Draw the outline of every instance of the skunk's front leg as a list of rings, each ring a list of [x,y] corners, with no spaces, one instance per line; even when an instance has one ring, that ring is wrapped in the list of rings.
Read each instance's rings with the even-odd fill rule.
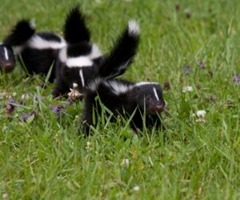
[[[83,133],[87,136],[88,136],[92,134],[91,127],[92,126],[97,123],[97,114],[95,108],[95,100],[94,96],[90,95],[87,95],[85,98],[84,112],[81,125],[82,129],[81,127],[82,133]]]
[[[70,89],[64,82],[57,78],[55,85],[55,89],[54,87],[52,94],[54,98],[61,97],[59,96],[67,97],[67,93],[70,92]]]

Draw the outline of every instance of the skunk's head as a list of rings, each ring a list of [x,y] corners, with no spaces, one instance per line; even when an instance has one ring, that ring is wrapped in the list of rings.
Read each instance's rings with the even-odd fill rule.
[[[89,42],[83,42],[74,45],[70,45],[60,50],[57,63],[56,62],[57,67],[60,71],[60,75],[65,84],[70,88],[73,88],[73,84],[76,83],[78,86],[77,90],[78,89],[80,93],[84,92],[86,87],[89,82],[96,78],[96,77],[98,73],[98,66],[102,59],[102,55],[100,51],[96,45]]]
[[[15,60],[14,53],[11,47],[3,44],[0,44],[0,71],[3,71],[7,73],[12,71],[14,69],[15,65]]]
[[[140,83],[136,83],[133,87],[133,92],[132,94],[137,104],[141,110],[145,110],[147,114],[154,114],[163,112],[165,108],[165,102],[163,97],[162,90],[159,84],[158,83],[148,82],[138,82]]]

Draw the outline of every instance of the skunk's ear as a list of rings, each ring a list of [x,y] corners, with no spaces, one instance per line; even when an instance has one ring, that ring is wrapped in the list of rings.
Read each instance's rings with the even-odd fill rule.
[[[81,41],[90,41],[90,32],[88,28],[86,26],[84,17],[80,10],[78,5],[77,5],[70,10],[65,21],[64,30],[64,36],[66,41],[71,44],[83,42]]]

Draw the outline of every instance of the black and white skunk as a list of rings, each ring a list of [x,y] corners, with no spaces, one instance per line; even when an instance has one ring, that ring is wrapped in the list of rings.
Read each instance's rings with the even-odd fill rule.
[[[112,80],[102,80],[98,79],[89,85],[85,98],[84,112],[83,119],[83,132],[88,136],[91,132],[91,126],[96,127],[98,121],[98,117],[101,116],[103,109],[102,105],[112,112],[111,119],[115,120],[117,116],[121,116],[128,120],[130,118],[130,125],[133,130],[137,132],[145,127],[147,128],[158,127],[164,128],[163,127],[160,117],[165,108],[165,102],[163,96],[161,87],[158,83],[150,82],[144,82],[134,83],[122,80],[110,79]]]
[[[0,46],[0,71],[2,71],[8,73],[12,71],[15,67],[15,58],[14,53],[11,47],[3,43],[1,43]]]
[[[61,49],[58,55],[56,62],[56,82],[55,87],[52,93],[54,97],[56,97],[67,94],[73,86],[73,82],[74,83],[84,88],[87,80],[82,76],[90,77],[94,74],[96,74],[96,69],[102,59],[102,54],[98,46],[90,41],[90,31],[86,26],[84,17],[77,5],[69,12],[65,21],[64,30],[64,37],[67,43],[65,47]],[[84,70],[84,75],[82,74]]]
[[[123,74],[126,69],[130,64],[132,62],[133,58],[136,53],[139,41],[139,34],[140,30],[137,22],[133,20],[130,20],[127,27],[124,31],[120,36],[112,49],[109,54],[103,55],[97,46],[89,41],[90,38],[88,29],[83,30],[80,32],[84,35],[86,39],[74,44],[76,41],[70,41],[73,43],[60,50],[59,57],[56,63],[57,74],[56,77],[56,86],[53,92],[53,97],[64,95],[69,92],[70,88],[73,88],[73,84],[77,84],[79,92],[84,94],[87,84],[100,77],[106,79],[110,79]],[[68,29],[66,28],[65,34],[65,38],[72,33],[68,33]],[[70,25],[65,25],[70,28]],[[74,38],[69,36],[68,38]]]
[[[66,42],[63,38],[56,34],[51,32],[42,32],[36,33],[36,29],[35,29],[34,25],[27,20],[23,19],[18,22],[14,27],[9,35],[4,39],[3,43],[13,48],[16,55],[20,61],[23,68],[27,70],[28,74],[32,75],[37,74],[47,75],[53,64],[54,66],[54,62],[57,56],[60,49],[66,46]],[[49,82],[53,82],[55,75],[54,68],[49,78]]]

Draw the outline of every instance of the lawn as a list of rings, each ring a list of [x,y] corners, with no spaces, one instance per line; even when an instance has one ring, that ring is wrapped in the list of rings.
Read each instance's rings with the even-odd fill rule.
[[[166,199],[240,199],[240,29],[239,15],[240,11],[240,0],[209,0],[201,1],[195,0],[169,1],[145,0],[89,0],[75,1],[43,0],[39,1],[29,0],[15,1],[1,0],[0,39],[4,38],[14,24],[21,18],[33,19],[39,31],[49,30],[61,34],[65,17],[69,9],[78,1],[86,17],[88,26],[91,30],[93,41],[99,45],[103,52],[107,52],[130,19],[137,19],[141,28],[141,41],[138,53],[132,65],[122,78],[134,81],[155,81],[162,85],[165,99],[168,103],[167,112],[162,116],[167,130],[145,130],[140,137],[134,135],[129,127],[122,122],[116,123],[103,123],[98,126],[93,136],[85,137],[76,133],[82,114],[83,102],[70,103],[65,99],[59,100],[53,99],[51,95],[53,84],[43,87],[43,81],[39,76],[27,77],[18,63],[13,73],[0,75],[0,199]],[[200,110],[206,111],[206,115],[201,117],[197,115]]]

